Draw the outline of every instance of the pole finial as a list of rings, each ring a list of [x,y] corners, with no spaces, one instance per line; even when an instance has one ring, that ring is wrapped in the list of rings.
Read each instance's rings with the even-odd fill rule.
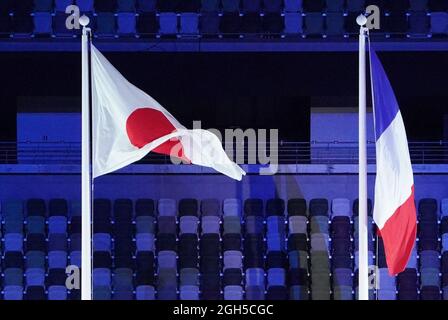
[[[362,15],[359,15],[356,19],[357,24],[361,27],[364,26],[367,22],[367,18],[364,14],[360,14]]]
[[[90,18],[88,16],[84,15],[79,18],[79,24],[85,28],[90,22]]]

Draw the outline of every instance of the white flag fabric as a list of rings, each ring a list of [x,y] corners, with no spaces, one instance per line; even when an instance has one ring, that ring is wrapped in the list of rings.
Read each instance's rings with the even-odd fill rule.
[[[186,162],[212,168],[236,180],[241,180],[245,172],[236,164],[230,160],[222,147],[222,143],[216,135],[209,131],[201,129],[188,130],[183,126],[165,109],[154,99],[127,81],[98,50],[92,44],[91,53],[92,87],[93,178],[98,177],[122,168],[143,158],[151,151],[181,159]]]

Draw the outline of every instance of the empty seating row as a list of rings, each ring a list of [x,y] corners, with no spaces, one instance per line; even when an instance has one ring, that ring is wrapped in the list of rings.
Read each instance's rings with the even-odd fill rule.
[[[420,11],[448,11],[448,1],[444,0],[397,0],[393,1],[379,0],[372,1],[358,0],[53,0],[23,0],[19,1],[9,0],[3,0],[0,8],[0,12],[26,13],[36,11],[46,12],[63,11],[70,5],[74,4],[78,6],[82,12],[139,12],[166,11],[185,12],[208,11],[215,11],[219,10],[228,11],[247,11],[258,12],[263,11],[271,12],[290,11],[319,12],[337,11],[362,12],[367,5],[376,5],[386,11],[391,12]]]
[[[334,199],[330,202],[326,199],[311,199],[308,204],[304,199],[290,199],[286,201],[276,198],[265,201],[261,199],[225,199],[222,203],[216,199],[182,199],[177,202],[172,199],[140,199],[135,202],[129,199],[95,199],[93,217],[93,291],[95,299],[183,300],[216,299],[236,300],[281,299],[351,300],[357,296],[358,245],[357,240],[358,202],[340,198]],[[66,266],[71,265],[80,266],[81,248],[81,217],[79,202],[71,203],[63,199],[31,199],[27,201],[6,201],[1,204],[2,262],[0,266],[3,299],[79,299],[79,290],[66,289]],[[368,202],[369,224],[369,265],[378,267],[376,289],[371,291],[371,296],[381,300],[402,299],[432,300],[445,298],[448,287],[448,254],[446,250],[446,226],[448,219],[448,198],[439,203],[434,199],[421,199],[418,204],[418,240],[405,271],[396,277],[388,274],[385,253],[381,238],[374,242],[374,225],[371,219],[372,201]]]
[[[173,12],[136,14],[132,13],[121,13],[117,14],[104,12],[91,17],[93,32],[97,37],[144,37],[167,36],[241,36],[253,34],[258,35],[307,36],[330,37],[334,36],[345,37],[359,32],[356,22],[356,14],[328,13],[324,16],[318,13],[305,14],[290,12],[283,14],[229,13],[219,14],[214,12],[177,14]],[[372,36],[396,36],[423,37],[448,35],[448,12],[439,12],[429,15],[425,12],[420,11],[405,15],[385,15],[381,17],[381,30],[372,30]],[[51,14],[46,12],[39,12],[31,16],[20,16],[0,15],[0,34],[4,36],[25,37],[36,36],[73,37],[80,34],[80,29],[67,29],[66,23],[67,17],[64,13]]]

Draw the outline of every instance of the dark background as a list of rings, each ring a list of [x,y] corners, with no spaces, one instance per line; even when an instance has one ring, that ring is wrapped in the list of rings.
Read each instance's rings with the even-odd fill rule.
[[[202,120],[203,128],[279,128],[281,139],[309,141],[309,115],[312,97],[333,96],[356,98],[358,82],[357,52],[322,52],[317,53],[105,53],[105,55],[126,78],[156,99],[187,127],[191,127],[193,120]],[[448,111],[448,52],[387,52],[379,54],[397,96],[410,140],[438,140],[443,138],[443,117]],[[81,76],[80,53],[46,53],[0,53],[1,78],[0,89],[0,141],[14,141],[16,136],[17,97],[40,96],[81,96]],[[341,107],[357,107],[352,105],[341,105]],[[64,105],[60,105],[60,111],[64,112]]]

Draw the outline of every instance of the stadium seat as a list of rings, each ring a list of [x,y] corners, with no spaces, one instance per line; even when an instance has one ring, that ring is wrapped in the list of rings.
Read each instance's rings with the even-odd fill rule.
[[[330,12],[336,12],[341,13],[344,11],[345,5],[345,1],[343,0],[326,0],[326,9],[327,13]]]
[[[18,286],[12,285],[14,286],[5,286],[4,288],[3,299],[6,300],[23,300],[23,288],[22,286]]]
[[[203,234],[210,233],[214,233],[219,234],[220,232],[220,218],[217,216],[203,216],[201,222],[202,235]]]
[[[53,11],[53,0],[34,0],[34,11],[37,12],[47,12],[49,13]]]
[[[48,300],[67,300],[67,290],[65,286],[52,286],[48,287]]]
[[[138,216],[135,218],[136,234],[143,233],[148,233],[155,234],[155,220],[153,216]]]
[[[145,285],[141,285],[143,286],[137,286],[136,289],[136,300],[155,300],[155,290],[153,286]]]
[[[186,285],[180,287],[180,300],[199,300],[199,287],[197,286]]]
[[[448,35],[448,13],[446,12],[432,12],[430,18],[431,29],[431,33],[435,35]]]
[[[47,251],[47,247],[45,237],[46,236],[40,233],[29,233],[26,238],[27,239],[26,244],[26,252],[33,251],[38,251],[45,252]],[[7,251],[5,247],[5,249],[5,254]],[[19,250],[17,251],[21,251],[23,250]]]
[[[135,13],[136,9],[136,5],[135,0],[117,0],[117,11],[120,12],[131,12]]]
[[[23,234],[23,223],[24,219],[23,212],[23,206],[22,202],[18,201],[11,201],[4,203],[2,209],[3,223],[4,221],[3,228],[3,234],[14,233],[18,233]]]
[[[365,7],[365,0],[347,0],[347,11],[352,12],[354,12],[358,14],[364,11]]]
[[[294,199],[289,199],[288,202],[287,208],[288,216],[307,216],[307,211],[306,200],[304,199],[292,198]]]
[[[239,8],[240,0],[222,0],[222,7],[224,12],[239,12]]]
[[[244,296],[242,287],[237,285],[229,285],[224,287],[224,300],[243,300],[243,296]]]
[[[63,12],[65,13],[66,8],[71,5],[74,4],[75,1],[71,0],[55,0],[54,3],[55,3],[54,8],[56,12]]]
[[[309,300],[309,292],[307,287],[298,285],[294,285],[290,286],[289,296],[290,300]]]
[[[96,21],[96,32],[95,34],[100,37],[112,37],[115,35],[116,31],[116,23],[115,16],[113,13],[109,12],[100,12],[97,14]]]
[[[81,12],[85,12],[83,13],[89,12],[93,12],[94,10],[94,0],[76,0],[76,5],[79,7],[80,11]]]
[[[219,0],[202,0],[201,3],[201,11],[204,12],[218,12],[221,1]]]
[[[117,6],[117,0],[95,0],[94,3],[94,5],[95,11],[100,12],[116,12]]]
[[[325,1],[323,0],[303,0],[303,8],[304,12],[315,12],[320,13],[324,11],[325,5]]]
[[[412,11],[427,11],[428,9],[428,0],[410,0],[409,3],[409,10]]]
[[[428,0],[428,6],[430,10],[430,11],[434,12],[435,11],[439,12],[444,11],[448,11],[448,1],[444,0]]]

